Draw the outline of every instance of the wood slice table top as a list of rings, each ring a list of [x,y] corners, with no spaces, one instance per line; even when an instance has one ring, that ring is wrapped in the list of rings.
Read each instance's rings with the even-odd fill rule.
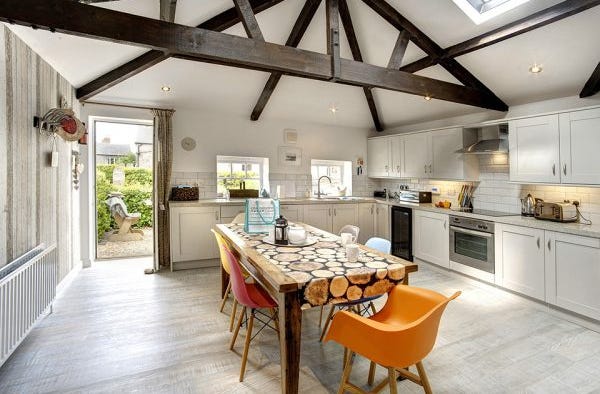
[[[302,224],[295,224],[305,227],[309,236],[317,239],[316,243],[307,247],[275,246],[264,242],[265,233],[249,234],[244,231],[243,225],[235,224],[218,224],[215,229],[228,240],[240,255],[245,266],[253,276],[271,292],[285,292],[298,291],[301,301],[302,308],[353,301],[385,294],[394,286],[402,281],[409,272],[417,271],[417,265],[403,259],[360,245],[360,254],[357,262],[349,262],[339,236]]]

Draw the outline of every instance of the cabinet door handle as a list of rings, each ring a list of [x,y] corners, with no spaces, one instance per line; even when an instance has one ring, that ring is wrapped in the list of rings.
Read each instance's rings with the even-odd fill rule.
[[[445,219],[443,224],[444,228],[445,230],[447,227],[447,222]]]
[[[432,164],[430,164],[429,167],[429,172],[431,175],[432,171]]]
[[[219,219],[219,215],[218,211],[215,211],[215,218],[218,222]]]
[[[551,240],[548,240],[547,247],[548,245],[548,250],[551,250]]]
[[[374,208],[372,206],[370,209],[370,213],[372,216],[374,212]]]
[[[566,177],[567,173],[567,166],[565,162],[563,165],[563,173]]]
[[[385,167],[385,171],[388,172],[388,168],[389,168],[387,164]]]
[[[556,164],[553,164],[552,167],[552,171],[553,175],[556,175]]]
[[[398,164],[397,168],[397,172],[400,173],[401,171],[400,172],[400,167]]]
[[[328,215],[331,216],[331,208],[329,208],[328,211]]]
[[[541,239],[540,241],[540,237],[538,237],[537,240],[537,246],[539,250],[540,248],[541,245],[540,244]]]
[[[336,210],[334,207],[333,212],[334,216],[336,216],[337,215]]]
[[[427,165],[424,165],[424,173],[427,173]]]

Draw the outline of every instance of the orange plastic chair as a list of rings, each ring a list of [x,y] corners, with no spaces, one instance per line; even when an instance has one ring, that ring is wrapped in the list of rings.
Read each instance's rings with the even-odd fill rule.
[[[369,384],[373,385],[373,380],[376,363],[388,369],[388,378],[377,385],[372,392],[378,392],[389,384],[391,393],[397,393],[396,378],[398,374],[422,386],[427,394],[432,392],[422,361],[431,351],[435,343],[441,316],[447,304],[460,295],[460,291],[448,298],[431,290],[403,285],[398,285],[389,292],[387,302],[380,312],[369,318],[344,311],[336,313],[324,342],[332,340],[344,346],[350,352],[345,359],[345,365],[338,393],[342,393],[347,389],[354,392],[365,392],[348,380],[352,367],[354,352],[372,361],[369,376]],[[416,364],[418,375],[412,373],[407,368]]]
[[[223,268],[230,278],[231,274],[231,270],[228,258],[225,253],[223,247],[229,248],[226,240],[218,233],[211,229],[217,241],[219,248],[221,264]],[[232,332],[235,320],[235,316],[237,311],[237,307],[238,303],[234,296],[233,298],[232,311],[230,317],[230,322],[229,331]],[[231,280],[228,280],[227,287],[220,306],[220,312],[223,312],[226,303],[228,299],[231,292]]]

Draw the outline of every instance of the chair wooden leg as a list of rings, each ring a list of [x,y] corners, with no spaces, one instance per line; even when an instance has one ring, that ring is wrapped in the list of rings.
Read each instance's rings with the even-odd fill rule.
[[[332,317],[334,313],[335,306],[333,305],[331,305],[330,310],[327,317],[325,322],[325,326],[324,326],[319,340],[321,343],[329,327]]]
[[[240,311],[238,322],[235,329],[230,345],[230,350],[232,350],[234,346],[244,317],[246,309],[246,307],[242,307],[244,308]]]
[[[371,386],[373,385],[374,381],[375,374],[376,370],[376,363],[372,361],[370,363],[368,378],[368,385]]]
[[[373,302],[371,301],[370,300],[370,304],[371,310],[373,315],[376,314],[376,309]]]
[[[249,319],[248,324],[245,342],[244,349],[242,357],[242,361],[239,380],[241,382],[243,381],[246,367],[248,353],[250,342],[252,337],[252,333],[254,317],[254,310],[251,310]]]
[[[347,358],[345,362],[345,366],[343,372],[339,389],[338,390],[338,394],[343,394],[345,391],[346,385],[348,381],[352,368],[353,354],[354,353],[350,351]],[[345,357],[346,355],[347,349],[345,349]]]
[[[322,320],[324,307],[323,304],[320,308],[319,323],[319,327],[323,326],[322,325]]]
[[[397,394],[396,369],[392,367],[388,367],[388,378],[390,389],[390,394]]]
[[[227,300],[231,289],[231,282],[228,282],[228,284],[220,306],[220,312],[222,313]]]
[[[232,310],[230,318],[230,322],[229,331],[232,332],[233,330],[235,320],[235,316],[237,311],[237,301],[234,296],[233,299],[233,301]]]
[[[421,361],[417,363],[416,364],[416,365],[421,382],[421,384],[426,394],[431,394],[432,392],[430,384],[428,380],[428,378],[422,363]]]

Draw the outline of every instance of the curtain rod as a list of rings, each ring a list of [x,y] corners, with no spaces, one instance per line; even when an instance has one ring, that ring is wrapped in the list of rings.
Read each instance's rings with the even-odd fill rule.
[[[120,107],[138,109],[152,110],[155,109],[169,109],[167,108],[154,107],[146,106],[128,105],[126,104],[108,103],[102,102],[86,101],[82,101],[83,106],[84,105],[88,104],[93,105],[98,105],[107,106]]]

